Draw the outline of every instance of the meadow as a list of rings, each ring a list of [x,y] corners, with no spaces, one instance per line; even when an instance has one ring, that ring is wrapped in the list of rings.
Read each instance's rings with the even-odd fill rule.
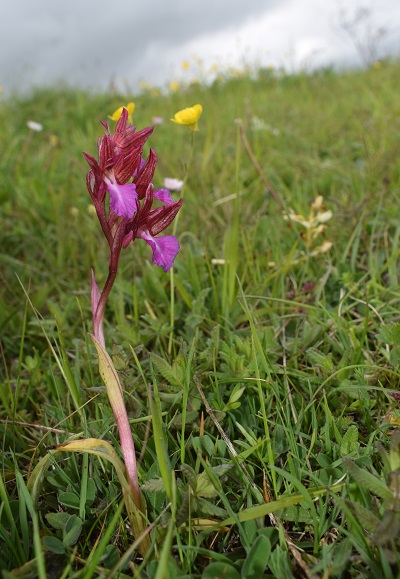
[[[131,95],[89,93],[64,87],[37,90],[27,96],[0,95],[1,144],[0,175],[0,418],[1,454],[0,487],[0,568],[5,578],[128,577],[161,578],[360,577],[393,579],[399,576],[400,524],[400,331],[399,250],[400,110],[398,96],[399,61],[386,61],[362,70],[286,74],[272,70],[183,87],[165,94],[150,89]],[[97,139],[105,132],[100,123],[116,109],[129,100],[136,102],[132,121],[139,130],[159,120],[144,149],[157,151],[158,163],[153,182],[157,189],[166,177],[183,180],[182,207],[171,228],[182,246],[169,273],[151,263],[151,248],[139,239],[122,252],[116,281],[107,304],[104,325],[105,343],[121,382],[136,449],[140,487],[146,507],[141,535],[132,528],[118,471],[121,458],[118,434],[92,342],[91,267],[102,284],[108,272],[108,248],[84,182],[88,169],[82,151],[96,155]],[[169,121],[177,111],[199,103],[204,107],[197,133]],[[116,458],[98,446],[89,452],[70,452],[63,447],[86,438],[111,442]],[[40,132],[26,126],[28,120],[42,124]]]

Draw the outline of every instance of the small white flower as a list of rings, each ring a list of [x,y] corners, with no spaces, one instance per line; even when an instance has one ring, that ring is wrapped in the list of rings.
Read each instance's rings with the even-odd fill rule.
[[[180,191],[183,187],[184,182],[178,179],[174,178],[164,178],[164,186],[168,189],[172,191]]]
[[[37,122],[30,120],[26,122],[27,126],[27,127],[33,131],[37,132],[41,132],[43,129],[43,125]]]
[[[253,116],[251,120],[251,126],[254,131],[262,131],[264,130],[269,132],[275,136],[277,136],[280,134],[280,130],[277,128],[273,127],[265,122],[264,120],[259,118],[255,116]]]
[[[317,218],[320,223],[325,223],[331,219],[333,214],[332,215],[332,211],[328,210],[327,211],[321,212],[318,214]]]
[[[310,255],[313,256],[323,253],[325,253],[329,252],[333,245],[333,242],[331,241],[325,240],[321,245],[317,247],[312,251]]]

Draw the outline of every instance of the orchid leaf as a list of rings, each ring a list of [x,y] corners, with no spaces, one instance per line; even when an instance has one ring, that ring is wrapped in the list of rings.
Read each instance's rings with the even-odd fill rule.
[[[110,443],[101,439],[90,438],[86,439],[74,441],[58,446],[57,449],[63,452],[86,452],[97,456],[112,463],[116,471],[123,493],[126,508],[134,536],[137,538],[146,530],[146,522],[144,517],[145,505],[143,505],[143,513],[137,508],[133,499],[132,494],[125,475],[125,467]],[[139,549],[142,555],[146,554],[150,546],[149,537],[146,535],[140,544]]]
[[[98,357],[100,374],[106,387],[108,396],[113,410],[119,408],[121,404],[124,404],[121,384],[117,373],[110,357],[105,349],[92,334],[91,336],[94,344],[95,345]]]
[[[33,470],[29,478],[27,483],[27,487],[32,499],[32,501],[36,509],[36,507],[38,502],[40,491],[41,486],[45,475],[47,470],[51,464],[51,460],[54,454],[57,453],[57,450],[51,450],[42,458]]]

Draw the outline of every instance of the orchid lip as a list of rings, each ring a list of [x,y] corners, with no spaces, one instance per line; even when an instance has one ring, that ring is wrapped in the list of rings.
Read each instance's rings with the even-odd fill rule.
[[[110,208],[112,212],[121,217],[128,219],[132,218],[137,209],[137,198],[136,187],[134,183],[120,184],[114,179],[105,176],[104,181],[110,196]]]
[[[139,237],[143,239],[151,246],[153,254],[152,262],[163,268],[165,273],[171,269],[174,264],[174,261],[180,249],[180,245],[177,238],[172,235],[157,237],[152,236],[148,230],[139,229],[137,235]]]

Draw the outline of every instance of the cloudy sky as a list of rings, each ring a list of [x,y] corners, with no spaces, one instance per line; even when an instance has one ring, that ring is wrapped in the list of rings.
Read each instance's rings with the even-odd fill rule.
[[[212,68],[222,70],[230,66],[239,67],[245,63],[294,69],[303,66],[311,67],[332,64],[340,66],[357,64],[366,53],[368,43],[377,49],[378,55],[400,54],[400,1],[394,0],[119,0],[2,0],[2,16],[0,22],[0,85],[6,90],[25,90],[36,85],[62,83],[104,90],[112,83],[122,89],[135,91],[142,80],[160,86],[201,73],[208,77]],[[357,21],[349,35],[340,24],[340,15],[343,5],[346,21]],[[361,6],[370,12],[357,20],[356,13]],[[372,40],[381,27],[385,30],[379,41]],[[354,40],[361,42],[362,50],[357,52]],[[184,71],[181,64],[189,61],[189,69]]]

